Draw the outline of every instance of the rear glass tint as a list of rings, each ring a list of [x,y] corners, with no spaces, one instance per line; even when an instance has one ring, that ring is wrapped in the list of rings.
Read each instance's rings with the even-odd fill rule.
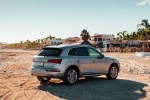
[[[60,55],[62,51],[62,49],[54,48],[43,48],[38,54],[38,56],[60,56]]]

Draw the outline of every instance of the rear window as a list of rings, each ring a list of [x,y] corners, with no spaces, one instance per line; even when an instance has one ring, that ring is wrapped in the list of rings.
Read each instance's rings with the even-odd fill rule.
[[[60,56],[60,55],[62,51],[62,49],[54,48],[43,48],[38,54],[38,56]]]

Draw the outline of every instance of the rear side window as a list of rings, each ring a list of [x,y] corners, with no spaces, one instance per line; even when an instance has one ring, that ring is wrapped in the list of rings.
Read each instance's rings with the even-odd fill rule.
[[[85,48],[83,47],[77,47],[79,48],[74,48],[69,51],[68,55],[77,56],[89,56],[89,55]]]
[[[74,51],[75,49],[74,48],[70,50],[68,54],[68,55],[73,56],[75,56]]]
[[[38,54],[38,56],[60,56],[60,55],[62,51],[62,49],[54,48],[45,48],[41,50]]]

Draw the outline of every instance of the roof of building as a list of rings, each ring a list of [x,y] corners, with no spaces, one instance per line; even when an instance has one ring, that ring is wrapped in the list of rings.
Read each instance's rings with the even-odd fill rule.
[[[94,36],[112,36],[112,34],[99,34],[95,33]]]

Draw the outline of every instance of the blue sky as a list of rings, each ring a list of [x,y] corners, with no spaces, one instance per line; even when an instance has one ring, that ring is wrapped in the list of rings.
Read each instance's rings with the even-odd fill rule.
[[[81,32],[83,29],[87,29],[89,31],[90,35],[94,35],[95,33],[102,34],[112,34],[116,35],[119,32],[123,32],[121,31],[127,30],[129,33],[137,30],[137,24],[140,24],[142,19],[148,19],[150,23],[150,0],[0,0],[0,42],[14,43],[27,40],[28,39],[32,41],[37,39],[44,38],[50,35],[60,38],[74,37],[76,36],[80,37]]]

